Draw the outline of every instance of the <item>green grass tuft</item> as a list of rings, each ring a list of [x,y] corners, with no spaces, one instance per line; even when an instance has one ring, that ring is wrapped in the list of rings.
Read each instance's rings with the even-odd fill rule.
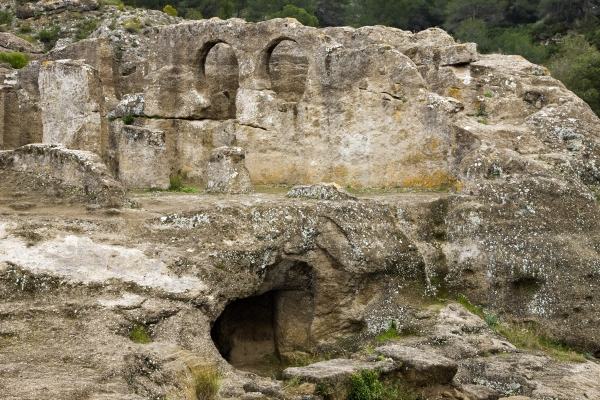
[[[194,371],[196,398],[199,400],[211,400],[215,399],[219,390],[221,383],[221,375],[215,367],[209,366],[204,366],[195,369]]]
[[[26,54],[18,52],[0,52],[0,62],[4,62],[9,64],[12,68],[19,69],[24,67],[28,64],[29,60]]]
[[[372,371],[364,370],[351,376],[347,400],[420,400],[423,398],[411,388],[400,381],[395,381],[389,382],[380,380],[379,371]]]
[[[136,118],[132,115],[129,114],[122,117],[122,122],[126,125],[130,125],[134,123],[135,119]]]
[[[184,177],[179,174],[172,174],[170,177],[170,183],[168,191],[172,192],[189,193],[197,193],[199,192],[198,188],[190,186],[185,186],[184,181]]]
[[[387,329],[380,333],[375,338],[377,342],[382,343],[388,342],[388,341],[400,338],[401,336],[400,332],[398,331],[397,326],[395,321],[391,321]]]
[[[586,359],[584,355],[572,349],[565,345],[550,338],[546,335],[534,324],[516,324],[503,321],[496,315],[479,306],[472,304],[467,297],[461,294],[457,297],[457,301],[470,312],[482,318],[493,331],[503,336],[512,344],[521,349],[539,351],[543,352],[551,357],[560,361],[585,362]]]
[[[133,342],[141,344],[147,344],[153,341],[152,340],[146,326],[138,323],[133,326],[130,331],[129,337]]]

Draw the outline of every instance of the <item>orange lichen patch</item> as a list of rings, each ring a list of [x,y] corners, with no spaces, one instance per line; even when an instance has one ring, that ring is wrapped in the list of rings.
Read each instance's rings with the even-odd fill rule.
[[[443,191],[453,190],[454,191],[459,191],[462,186],[461,182],[454,176],[443,170],[437,170],[430,174],[425,174],[415,175],[402,179],[402,186],[406,188],[417,189]]]
[[[324,176],[326,181],[339,182],[345,182],[349,174],[348,167],[344,165],[340,164],[335,164],[330,170],[326,172]]]
[[[447,92],[448,94],[448,96],[452,97],[458,100],[462,100],[462,92],[460,88],[456,87],[450,87]]]
[[[422,144],[409,146],[414,150],[405,154],[400,163],[405,166],[410,165],[414,165],[432,161],[439,161],[445,159],[445,155],[446,149],[443,145],[443,141],[436,137],[429,137]]]

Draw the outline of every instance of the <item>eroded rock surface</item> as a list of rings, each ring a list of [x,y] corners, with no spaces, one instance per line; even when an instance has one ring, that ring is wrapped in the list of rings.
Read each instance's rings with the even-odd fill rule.
[[[125,204],[125,193],[121,184],[111,176],[105,166],[96,154],[80,150],[68,150],[61,146],[49,145],[27,145],[14,150],[0,152],[0,170],[2,195],[13,199],[28,196],[42,202],[49,200],[53,201],[80,202],[96,204],[107,207],[119,207]]]
[[[365,346],[393,321],[401,333],[410,332],[377,350],[393,368],[385,379],[395,379],[433,399],[492,399],[518,395],[538,400],[598,398],[600,323],[597,288],[600,283],[600,211],[597,192],[600,186],[600,122],[590,108],[540,67],[515,56],[477,54],[474,44],[458,43],[440,28],[414,33],[383,27],[314,29],[287,18],[253,24],[237,19],[182,22],[161,12],[96,7],[95,2],[62,0],[24,3],[20,13],[45,12],[40,21],[68,20],[69,12],[92,13],[101,20],[90,38],[72,44],[70,36],[21,70],[0,70],[0,209],[0,308],[0,386],[8,398],[197,399],[198,381],[207,370],[223,374],[220,398],[279,398],[319,395],[314,379],[293,388],[272,380],[288,361],[325,353],[337,358],[307,370],[342,363],[348,372],[378,363]],[[587,353],[590,361],[561,361],[541,352],[524,351],[493,331],[485,321],[455,304],[430,304],[440,297],[461,295],[485,308],[489,319],[533,326],[549,338]],[[167,189],[170,177],[182,177],[185,184],[240,196],[169,193],[130,193],[136,202],[126,203],[123,186],[133,189]],[[292,187],[291,194],[247,194],[252,189]],[[356,198],[320,181],[358,189]],[[135,204],[138,208],[99,209]],[[3,43],[20,44],[5,34]]]

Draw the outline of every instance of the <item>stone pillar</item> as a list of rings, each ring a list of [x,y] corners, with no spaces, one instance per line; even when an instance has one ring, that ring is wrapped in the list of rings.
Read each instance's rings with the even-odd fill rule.
[[[68,148],[91,151],[101,155],[101,87],[97,72],[95,69],[80,60],[68,60],[46,61],[42,63],[38,79],[40,94],[40,107],[42,115],[43,133],[43,143],[52,144],[61,144]]]
[[[163,131],[139,127],[131,125],[125,125],[121,122],[113,122],[114,133],[117,137],[117,151],[118,177],[127,188],[144,189],[169,189],[169,181],[170,171],[165,140],[165,135]]]
[[[214,193],[228,193],[235,194],[252,192],[252,186],[248,171],[245,166],[245,151],[239,147],[233,147],[223,146],[212,151],[207,171],[207,191]]]

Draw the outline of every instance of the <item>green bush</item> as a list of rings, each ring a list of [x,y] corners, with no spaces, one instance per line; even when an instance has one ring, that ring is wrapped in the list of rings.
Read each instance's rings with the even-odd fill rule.
[[[177,9],[171,5],[170,4],[166,4],[162,10],[164,13],[169,15],[173,17],[176,17],[178,14]]]
[[[303,8],[299,7],[292,4],[286,4],[280,11],[271,15],[271,18],[288,18],[288,17],[297,19],[301,23],[306,26],[318,26],[319,24],[317,17],[311,14]]]
[[[90,34],[94,32],[98,26],[98,21],[94,19],[86,19],[86,20],[79,22],[76,27],[77,30],[75,36],[76,40],[82,40],[88,38]]]
[[[561,43],[556,54],[551,60],[549,66],[551,72],[554,77],[560,80],[571,90],[588,103],[595,112],[600,115],[600,51],[593,46],[581,35],[569,35]]]
[[[124,22],[123,26],[125,30],[131,33],[137,33],[141,30],[142,26],[141,21],[137,17],[135,18],[131,18]]]
[[[352,375],[350,381],[350,388],[348,398],[348,400],[378,400],[383,399],[384,388],[383,385],[379,379],[379,375],[377,371],[364,370],[359,373]]]
[[[27,22],[24,22],[19,26],[18,31],[19,33],[26,34],[31,33],[33,29],[32,28],[31,24]]]
[[[19,52],[0,52],[0,62],[4,62],[9,64],[12,68],[19,69],[25,67],[28,63],[29,59],[28,59],[27,55]]]
[[[55,44],[59,37],[60,31],[60,27],[56,26],[51,26],[53,27],[45,28],[38,32],[37,37],[38,40],[45,44],[47,49],[52,48]]]
[[[204,18],[202,13],[200,10],[196,9],[188,8],[190,9],[186,9],[185,12],[184,16],[186,19],[195,20],[200,20]]]
[[[12,23],[13,19],[13,14],[8,11],[1,11],[0,9],[0,25],[9,25]]]
[[[120,0],[101,0],[100,4],[104,6],[116,6],[121,12],[124,8],[124,3]]]

